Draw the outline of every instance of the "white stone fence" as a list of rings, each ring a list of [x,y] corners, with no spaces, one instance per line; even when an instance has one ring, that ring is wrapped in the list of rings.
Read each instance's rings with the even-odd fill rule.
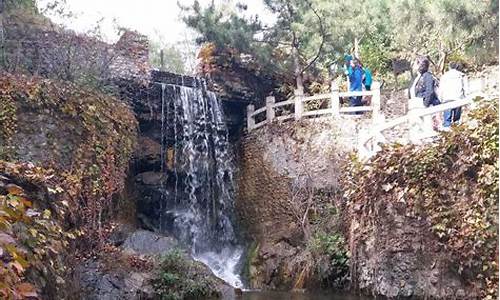
[[[389,142],[385,135],[385,131],[390,130],[395,127],[400,125],[407,124],[410,126],[411,130],[408,131],[408,135],[405,139],[405,143],[417,143],[426,138],[431,138],[438,133],[432,129],[432,120],[428,118],[444,112],[444,111],[472,104],[472,98],[468,98],[466,99],[450,102],[426,108],[410,110],[408,114],[383,123],[377,124],[366,132],[361,132],[360,134],[358,148],[358,154],[363,158],[368,158],[372,156],[381,149],[380,145]]]
[[[250,131],[259,128],[276,120],[281,121],[292,119],[298,120],[304,117],[314,117],[328,115],[336,118],[342,114],[349,114],[353,116],[357,112],[372,112],[372,118],[375,122],[381,118],[381,106],[380,83],[373,81],[371,91],[360,91],[340,92],[337,84],[333,81],[331,85],[331,92],[326,94],[321,94],[310,96],[306,96],[300,91],[296,89],[294,97],[286,101],[276,102],[274,97],[270,96],[266,98],[266,105],[258,109],[253,105],[247,105],[247,130]],[[341,107],[340,98],[356,97],[354,96],[371,96],[370,106]],[[316,101],[327,102],[326,108],[317,108],[309,109],[307,104]],[[264,116],[265,112],[265,117],[260,121],[256,122],[256,116],[260,115]],[[280,115],[277,115],[278,110]]]
[[[386,144],[389,140],[387,134],[396,127],[404,125],[409,127],[405,134],[399,142],[406,143],[420,143],[426,139],[434,137],[439,133],[433,129],[433,124],[432,117],[437,115],[441,116],[443,112],[452,109],[472,105],[475,97],[486,97],[485,91],[486,83],[484,79],[479,78],[470,80],[467,94],[465,99],[457,100],[426,108],[415,105],[411,105],[407,114],[397,118],[377,123],[371,127],[360,132],[358,139],[358,153],[361,158],[369,158],[381,150],[381,144]],[[417,99],[410,99],[409,103],[416,100],[422,105],[422,98]]]

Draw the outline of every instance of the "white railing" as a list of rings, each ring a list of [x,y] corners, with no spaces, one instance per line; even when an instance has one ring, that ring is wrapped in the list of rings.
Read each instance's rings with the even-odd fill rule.
[[[485,83],[483,79],[476,79],[469,82],[469,90],[466,99],[449,102],[426,108],[417,108],[409,110],[408,114],[385,122],[376,124],[371,128],[365,131],[361,131],[358,140],[358,153],[360,157],[366,159],[377,153],[381,148],[381,144],[387,143],[389,139],[387,136],[389,130],[402,125],[408,125],[409,129],[401,139],[407,143],[419,143],[424,139],[436,136],[437,132],[432,129],[432,116],[433,116],[448,110],[469,105],[473,103],[473,99],[478,96],[485,96],[483,93]]]
[[[380,108],[381,104],[380,89],[380,84],[377,82],[373,82],[371,91],[340,92],[338,86],[332,81],[331,88],[331,93],[306,96],[301,92],[296,90],[293,98],[286,101],[276,102],[273,96],[267,97],[265,106],[258,109],[253,105],[247,105],[247,129],[250,131],[261,127],[274,121],[282,121],[290,119],[300,120],[303,117],[313,117],[329,115],[337,117],[343,114],[351,114],[357,112],[372,112],[372,118],[374,122],[380,118],[381,113]],[[356,96],[371,96],[370,106],[341,107],[340,102],[340,98],[355,97]],[[326,108],[314,109],[308,109],[307,103],[313,101],[319,101],[326,102]],[[256,123],[256,116],[262,114],[263,116],[265,111],[265,118]],[[281,107],[280,115],[276,117],[276,110]],[[291,107],[288,111],[283,109],[286,105]]]
[[[340,92],[338,87],[333,81],[331,87],[331,93],[307,96],[296,90],[294,97],[286,101],[276,102],[274,96],[267,97],[265,106],[258,109],[253,105],[247,105],[247,127],[248,131],[254,130],[274,121],[283,121],[291,119],[299,120],[304,117],[316,117],[330,115],[335,118],[341,115],[348,115],[357,112],[372,112],[372,123],[370,128],[360,131],[357,137],[357,144],[358,153],[361,157],[366,159],[372,156],[381,149],[380,144],[386,143],[390,141],[389,135],[395,127],[407,125],[409,129],[405,129],[404,136],[400,137],[405,143],[417,143],[428,137],[438,134],[428,126],[432,126],[431,117],[450,109],[470,105],[476,96],[485,96],[483,92],[486,85],[484,79],[469,80],[469,92],[466,99],[450,102],[427,108],[417,108],[409,110],[408,114],[388,121],[384,120],[381,110],[380,83],[373,82],[371,91],[345,92]],[[346,107],[341,107],[339,99],[353,96],[372,96],[370,106]],[[312,101],[327,101],[326,108],[318,108],[308,109],[307,103]],[[259,122],[255,121],[257,115],[262,115]],[[288,111],[282,108],[289,106]],[[276,116],[278,110],[280,115]]]

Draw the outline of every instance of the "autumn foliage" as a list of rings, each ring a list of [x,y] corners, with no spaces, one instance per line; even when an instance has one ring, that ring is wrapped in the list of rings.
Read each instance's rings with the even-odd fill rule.
[[[444,134],[437,142],[424,146],[409,145],[405,146],[399,145],[387,146],[374,157],[367,165],[351,164],[348,171],[349,176],[344,183],[348,187],[346,195],[352,205],[361,205],[366,213],[380,201],[392,201],[404,203],[410,216],[426,219],[445,253],[450,253],[450,261],[456,262],[456,271],[479,291],[482,299],[498,299],[498,210],[499,176],[498,161],[499,145],[498,100],[476,102],[479,107],[470,113],[471,121],[455,127],[452,131]]]
[[[75,236],[72,232],[65,230],[59,225],[58,219],[54,212],[60,215],[65,213],[65,203],[48,203],[49,198],[47,196],[60,190],[53,170],[46,170],[28,163],[11,163],[0,161],[0,299],[38,299],[40,294],[32,280],[27,279],[28,271],[34,274],[41,274],[51,278],[60,285],[64,283],[63,275],[65,271],[60,255]]]
[[[67,246],[67,241],[75,237],[72,232],[76,232],[85,240],[88,247],[98,246],[101,235],[101,225],[109,215],[113,197],[122,190],[131,154],[135,145],[136,131],[136,120],[129,107],[116,98],[95,92],[68,82],[61,82],[33,77],[3,73],[0,77],[0,163],[0,257],[3,262],[0,266],[0,297],[16,299],[34,297],[37,291],[33,285],[25,281],[25,272],[39,269],[44,271],[38,278],[55,277],[62,267],[54,257]],[[45,116],[65,126],[49,132],[47,140],[61,132],[63,137],[72,137],[71,141],[62,140],[63,145],[48,143],[38,145],[44,159],[27,163],[20,163],[27,160],[19,150],[27,146],[18,143],[17,135],[36,136],[29,124],[35,124],[42,127],[47,124],[38,124],[39,120],[26,120],[26,111]],[[40,193],[32,195],[22,187],[11,183],[17,181],[42,190],[43,197],[39,197]],[[60,145],[69,149],[66,154],[62,154]],[[5,187],[1,183],[5,178],[10,185]],[[40,142],[34,137],[30,142]],[[62,276],[56,280],[61,282]]]
[[[66,121],[67,127],[58,130],[71,132],[79,137],[77,145],[71,152],[70,165],[64,166],[59,161],[47,162],[57,171],[63,182],[64,191],[69,204],[71,221],[77,225],[83,225],[93,230],[97,229],[102,215],[110,205],[113,194],[121,190],[131,154],[135,143],[136,123],[135,117],[128,107],[115,98],[87,90],[67,82],[57,82],[45,79],[6,74],[2,74],[0,81],[0,100],[5,104],[0,109],[0,141],[1,155],[12,160],[17,160],[12,139],[22,126],[18,117],[20,110],[48,111],[53,117]],[[46,147],[47,157],[56,157],[58,149]]]

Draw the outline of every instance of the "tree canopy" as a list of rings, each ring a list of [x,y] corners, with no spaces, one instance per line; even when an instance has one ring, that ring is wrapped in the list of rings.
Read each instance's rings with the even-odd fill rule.
[[[362,1],[294,0],[264,0],[265,7],[275,16],[275,23],[266,27],[257,16],[247,17],[246,6],[229,1],[223,5],[210,4],[204,8],[197,0],[192,6],[182,8],[185,13],[184,22],[199,33],[198,44],[213,42],[218,49],[229,48],[241,54],[248,55],[266,70],[295,76],[311,76],[317,79],[319,74],[327,74],[332,64],[341,62],[344,54],[353,52],[355,40],[359,41],[361,59],[379,74],[389,72],[390,60],[400,58],[410,59],[418,54],[429,55],[441,70],[449,59],[461,59],[472,65],[478,65],[498,60],[498,0],[469,1],[465,0],[372,0]]]

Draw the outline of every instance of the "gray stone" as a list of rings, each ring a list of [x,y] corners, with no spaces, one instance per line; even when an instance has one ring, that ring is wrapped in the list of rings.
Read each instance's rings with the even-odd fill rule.
[[[111,234],[108,239],[109,242],[116,246],[121,246],[125,241],[135,230],[134,226],[130,224],[122,224],[117,228],[115,228]]]
[[[138,230],[128,237],[123,244],[123,248],[125,251],[140,255],[163,255],[177,247],[178,247],[178,243],[174,238],[157,234],[153,232],[145,230]]]
[[[129,300],[150,299],[154,298],[153,289],[149,283],[151,275],[147,273],[131,272],[126,272],[118,270],[110,271],[112,270],[106,270],[100,262],[93,260],[84,262],[76,267],[76,274],[81,288],[80,295],[80,299],[94,300],[111,300],[122,299]]]
[[[141,183],[145,185],[161,185],[162,180],[164,180],[165,176],[160,172],[154,172],[151,171],[147,172],[141,173],[136,176],[136,181]]]

